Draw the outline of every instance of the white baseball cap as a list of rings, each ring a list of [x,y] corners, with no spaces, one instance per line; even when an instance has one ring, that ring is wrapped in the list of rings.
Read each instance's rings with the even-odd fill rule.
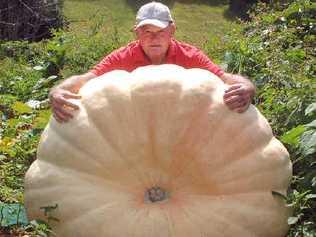
[[[163,28],[168,27],[169,23],[173,22],[169,8],[165,5],[159,2],[157,2],[153,1],[142,6],[138,11],[136,17],[136,25],[135,29],[141,26],[149,24],[154,25],[158,27]]]

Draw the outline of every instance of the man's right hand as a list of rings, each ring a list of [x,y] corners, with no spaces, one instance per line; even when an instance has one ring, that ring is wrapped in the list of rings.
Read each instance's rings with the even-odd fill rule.
[[[55,88],[50,91],[49,95],[49,99],[51,106],[54,118],[59,122],[61,123],[69,121],[69,119],[73,118],[73,116],[71,112],[71,110],[78,110],[79,106],[75,104],[70,102],[68,99],[80,99],[81,97],[80,95],[76,94],[73,93],[67,90],[60,88]]]
[[[80,108],[76,104],[72,103],[69,99],[80,99],[81,97],[77,93],[82,86],[88,81],[92,79],[97,77],[94,73],[89,72],[84,74],[72,76],[68,78],[56,87],[51,90],[49,94],[49,99],[51,106],[54,118],[60,123],[69,121],[73,116],[71,112],[73,110],[77,110]]]

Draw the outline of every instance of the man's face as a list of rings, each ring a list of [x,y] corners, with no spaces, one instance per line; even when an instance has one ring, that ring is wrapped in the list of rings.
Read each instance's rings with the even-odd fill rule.
[[[153,25],[145,25],[140,27],[136,29],[136,34],[143,49],[146,55],[150,58],[153,63],[161,63],[159,60],[163,60],[165,57],[170,44],[170,42],[175,30],[175,26],[171,23],[169,26],[165,28],[161,28]],[[158,62],[157,61],[158,58]]]

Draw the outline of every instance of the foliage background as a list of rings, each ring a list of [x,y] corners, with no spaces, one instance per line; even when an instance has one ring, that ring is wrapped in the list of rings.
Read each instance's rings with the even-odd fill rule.
[[[213,1],[199,1],[170,1],[178,27],[176,38],[195,44],[200,47],[216,62],[228,71],[248,76],[257,85],[257,93],[254,103],[268,119],[276,136],[286,145],[291,155],[294,176],[287,199],[288,204],[294,207],[293,215],[288,221],[291,227],[288,237],[316,237],[316,136],[315,59],[316,9],[315,4],[307,0],[297,0],[286,3],[260,4],[253,8],[250,22],[237,22],[229,12],[227,2]],[[45,223],[34,220],[23,225],[21,217],[8,214],[4,215],[4,206],[11,204],[23,203],[23,181],[25,172],[34,160],[40,135],[50,117],[47,95],[50,88],[68,76],[84,72],[97,62],[106,54],[133,39],[131,30],[134,19],[135,9],[130,1],[94,1],[94,6],[86,1],[69,1],[64,2],[65,11],[69,25],[63,30],[53,32],[53,38],[34,43],[23,41],[0,42],[0,185],[0,203],[2,232],[14,236],[24,235],[35,236],[46,236],[51,232]],[[12,224],[4,226],[4,219],[10,219]],[[185,30],[190,24],[190,31]]]
[[[316,125],[316,93],[315,56],[316,12],[315,3],[303,0],[282,4],[278,3],[269,5],[258,4],[252,13],[251,21],[243,24],[242,33],[244,37],[240,38],[235,34],[228,35],[225,50],[224,61],[229,71],[248,75],[255,83],[257,87],[257,95],[254,102],[269,121],[275,134],[287,147],[293,163],[293,178],[287,201],[294,210],[294,214],[288,221],[292,227],[288,236],[300,236],[305,237],[316,236]]]

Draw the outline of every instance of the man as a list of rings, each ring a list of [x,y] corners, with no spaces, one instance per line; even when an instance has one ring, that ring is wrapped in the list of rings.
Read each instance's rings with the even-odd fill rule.
[[[224,100],[226,104],[230,109],[240,113],[245,111],[248,107],[255,92],[255,87],[249,80],[239,75],[235,75],[224,72],[216,65],[203,53],[193,46],[179,42],[173,38],[176,28],[168,7],[158,2],[152,2],[142,6],[137,13],[136,20],[136,24],[134,28],[137,38],[137,40],[113,52],[107,56],[97,65],[87,73],[70,77],[57,86],[52,89],[49,95],[50,100],[54,117],[59,122],[66,122],[72,118],[71,109],[79,109],[77,105],[72,103],[67,99],[79,99],[78,91],[86,82],[109,71],[117,69],[131,71],[139,67],[154,64],[176,64],[188,68],[200,68],[208,70],[220,77],[226,84],[230,85],[224,96]]]

